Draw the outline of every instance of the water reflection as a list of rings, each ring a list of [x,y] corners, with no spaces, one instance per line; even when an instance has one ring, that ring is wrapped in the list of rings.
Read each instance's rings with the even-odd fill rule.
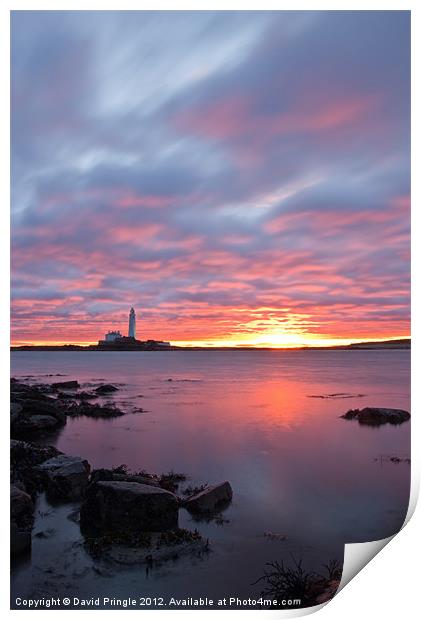
[[[180,510],[180,527],[197,528],[212,544],[208,557],[192,561],[182,560],[148,571],[97,566],[84,552],[78,525],[67,518],[75,507],[62,505],[44,517],[38,515],[36,526],[56,531],[53,537],[34,539],[32,557],[14,570],[13,591],[22,594],[39,590],[57,592],[65,588],[90,596],[113,589],[116,595],[137,591],[154,596],[171,591],[174,595],[249,596],[260,593],[259,585],[252,585],[261,574],[266,562],[290,557],[303,558],[307,570],[315,571],[334,557],[342,562],[344,542],[360,542],[387,537],[399,529],[405,517],[409,494],[410,468],[406,462],[378,461],[379,454],[409,458],[410,422],[400,426],[364,427],[339,418],[350,408],[371,406],[409,409],[409,351],[347,351],[261,352],[63,353],[18,352],[11,355],[14,376],[44,374],[60,372],[86,386],[106,381],[120,387],[119,391],[103,399],[130,412],[124,417],[110,420],[83,418],[69,419],[65,427],[44,439],[64,452],[87,458],[93,467],[112,467],[125,463],[129,469],[160,473],[172,470],[186,473],[190,486],[229,480],[234,491],[233,503],[223,514],[223,522],[197,522],[184,510]],[[348,394],[350,398],[309,398],[309,396]],[[40,499],[39,511],[50,510],[44,497]],[[131,413],[135,407],[143,407],[145,413]],[[265,531],[281,536],[266,537]],[[55,561],[60,547],[59,567]]]

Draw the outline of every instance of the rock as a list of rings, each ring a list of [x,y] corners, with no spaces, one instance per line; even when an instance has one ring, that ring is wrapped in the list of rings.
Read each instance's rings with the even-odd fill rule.
[[[174,493],[178,490],[179,485],[181,481],[187,480],[185,474],[175,472],[171,470],[169,473],[163,474],[159,477],[159,485],[163,488]]]
[[[58,402],[54,399],[50,397],[46,396],[42,399],[38,398],[32,398],[26,395],[23,397],[21,397],[20,402],[22,408],[22,412],[27,415],[38,414],[51,414],[55,413],[58,407]]]
[[[12,429],[15,436],[23,435],[27,433],[32,433],[51,430],[60,424],[56,418],[49,415],[32,415],[20,419],[14,423]]]
[[[111,393],[119,390],[118,389],[118,388],[110,384],[105,384],[96,388],[95,391],[96,393],[101,394]]]
[[[44,462],[45,461],[54,457],[63,454],[53,446],[43,446],[24,441],[16,440],[12,439],[10,442],[11,463],[12,467],[29,468]]]
[[[95,404],[83,401],[79,403],[73,403],[69,404],[66,411],[68,415],[76,417],[81,416],[85,416],[97,418],[111,418],[125,415],[125,412],[114,406],[110,406]]]
[[[33,522],[33,513],[34,507],[30,495],[20,489],[16,485],[12,484],[10,488],[11,519],[19,526],[24,527],[31,527]]]
[[[159,480],[152,476],[132,474],[117,474],[119,473],[113,475],[113,480],[117,481],[136,482],[138,483],[156,487],[160,487]]]
[[[52,446],[40,446],[25,441],[11,440],[10,445],[10,452],[11,482],[15,484],[27,492],[31,494],[43,486],[41,476],[34,468],[37,465],[62,453]]]
[[[10,405],[10,409],[11,419],[10,417],[11,424],[13,424],[18,421],[19,416],[22,412],[22,408],[23,409],[21,404],[17,402],[11,402]]]
[[[355,418],[360,424],[364,425],[377,426],[388,423],[394,425],[400,424],[410,419],[410,413],[404,410],[397,409],[381,408],[365,407],[367,408],[350,410],[340,417],[350,420]]]
[[[159,479],[155,476],[151,474],[140,474],[122,473],[118,471],[110,469],[98,469],[91,472],[90,482],[109,481],[138,482],[138,483],[158,487],[160,486]]]
[[[48,397],[43,400],[25,399],[21,401],[22,411],[23,415],[48,415],[56,418],[59,423],[65,424],[66,416],[62,408],[61,403],[55,399]]]
[[[78,381],[64,381],[60,382],[55,382],[50,385],[54,389],[76,389],[80,387],[80,385]]]
[[[34,506],[31,497],[25,492],[15,485],[11,485],[10,490],[10,500],[11,522],[10,526],[11,544],[11,555],[17,555],[30,549],[31,543],[31,532],[33,524],[33,518]]]
[[[226,481],[225,482],[209,487],[192,496],[185,501],[183,505],[188,511],[201,513],[212,512],[225,508],[232,499],[233,494],[230,482]]]
[[[21,413],[23,409],[22,405],[20,403],[16,402],[12,402],[11,401],[10,406],[11,415],[17,415]]]
[[[80,457],[64,455],[59,455],[48,460],[36,467],[37,471],[42,475],[46,483],[47,491],[51,497],[64,500],[75,500],[80,498],[83,494],[88,484],[90,468],[89,463]]]
[[[51,429],[66,423],[66,415],[61,402],[42,394],[37,390],[19,392],[12,395],[13,401],[11,405],[11,432],[13,437],[18,437],[23,436],[27,433],[31,433],[40,432]]]
[[[85,502],[81,506],[81,526],[91,528],[104,532],[131,532],[162,531],[178,527],[178,498],[170,492],[156,487],[135,482],[111,481],[101,481],[88,486]]]
[[[42,400],[47,401],[51,399],[46,393],[52,391],[51,386],[47,385],[30,385],[23,383],[19,382],[11,383],[10,391],[12,396],[11,400],[29,399],[36,400]]]

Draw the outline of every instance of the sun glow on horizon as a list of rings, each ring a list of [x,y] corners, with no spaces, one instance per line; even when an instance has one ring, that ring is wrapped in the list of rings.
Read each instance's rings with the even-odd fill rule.
[[[211,347],[236,347],[240,348],[244,347],[265,348],[283,348],[318,347],[346,346],[354,343],[373,342],[380,342],[410,338],[410,336],[375,337],[363,338],[327,338],[312,336],[301,337],[298,335],[281,335],[277,336],[273,335],[262,335],[253,339],[248,338],[240,339],[223,339],[209,340],[187,341],[171,341],[173,345],[178,346],[193,347],[198,346]]]
[[[319,347],[346,346],[351,344],[369,342],[380,342],[407,339],[411,339],[410,335],[389,336],[375,337],[333,338],[308,335],[302,336],[295,334],[264,334],[251,339],[249,334],[245,334],[243,338],[171,340],[171,345],[182,347],[206,347],[211,348],[230,347],[245,348],[243,347],[284,349],[286,348]],[[54,340],[40,340],[36,341],[11,341],[11,347],[30,346],[60,346],[73,345],[85,347],[93,345],[97,345],[97,341]]]

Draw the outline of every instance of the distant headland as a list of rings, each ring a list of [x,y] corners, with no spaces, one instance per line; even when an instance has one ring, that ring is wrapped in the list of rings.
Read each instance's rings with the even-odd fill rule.
[[[67,344],[63,345],[32,345],[12,346],[10,351],[101,351],[105,352],[116,351],[228,351],[260,351],[264,350],[277,351],[322,350],[399,350],[411,348],[411,339],[405,339],[384,341],[360,342],[347,345],[326,346],[278,347],[230,346],[177,346],[152,340],[131,342],[129,338],[123,337],[121,342],[116,342],[108,344],[82,346],[82,345]]]

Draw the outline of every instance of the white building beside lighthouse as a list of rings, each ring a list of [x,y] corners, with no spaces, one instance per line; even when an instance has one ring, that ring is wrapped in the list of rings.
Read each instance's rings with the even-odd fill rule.
[[[128,337],[136,339],[136,316],[135,311],[133,307],[131,307],[129,315]]]
[[[107,331],[109,332],[105,334],[105,342],[107,343],[114,342],[122,338],[122,333],[121,335],[120,331]]]

